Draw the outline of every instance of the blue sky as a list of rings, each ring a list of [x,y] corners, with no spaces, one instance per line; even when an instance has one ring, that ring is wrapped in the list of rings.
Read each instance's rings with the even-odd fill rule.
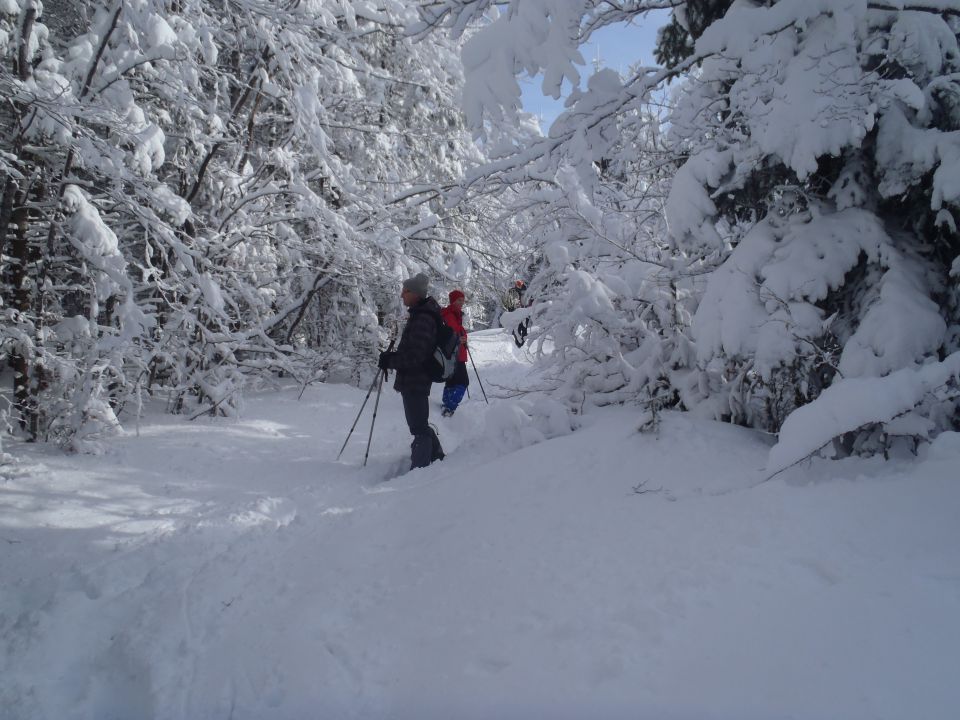
[[[669,21],[669,11],[659,11],[650,14],[629,25],[610,26],[595,34],[592,42],[582,47],[581,52],[589,66],[582,71],[584,82],[593,71],[592,65],[599,59],[600,66],[616,70],[622,75],[627,74],[633,64],[656,65],[653,54],[658,29]],[[525,110],[541,117],[541,126],[544,132],[563,109],[563,99],[556,101],[543,95],[540,87],[542,77],[521,80],[522,102]],[[566,85],[565,94],[571,89]]]

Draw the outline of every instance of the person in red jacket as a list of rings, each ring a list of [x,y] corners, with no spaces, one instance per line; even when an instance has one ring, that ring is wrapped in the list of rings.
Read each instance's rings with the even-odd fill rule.
[[[460,345],[453,375],[445,384],[442,401],[442,416],[448,417],[453,415],[464,395],[469,383],[466,365],[467,359],[467,333],[463,325],[462,307],[465,301],[464,293],[458,289],[449,292],[449,305],[441,310],[441,316],[447,325],[460,336]]]

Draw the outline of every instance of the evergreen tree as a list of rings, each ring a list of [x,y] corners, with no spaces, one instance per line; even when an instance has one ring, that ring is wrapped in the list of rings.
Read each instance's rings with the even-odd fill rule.
[[[734,0],[687,0],[674,8],[670,23],[659,29],[655,54],[656,61],[667,67],[674,67],[693,54],[695,42],[711,24],[723,17],[732,4]]]
[[[853,5],[823,10],[779,3],[774,14],[759,6],[732,10],[705,33],[697,50],[710,52],[698,77],[684,87],[671,127],[678,146],[690,156],[676,177],[667,216],[678,249],[715,268],[690,328],[701,372],[722,417],[777,433],[789,415],[839,381],[862,377],[882,377],[944,358],[950,351],[950,331],[960,320],[944,294],[958,248],[951,222],[959,197],[951,188],[953,143],[936,87],[948,88],[958,60],[956,31],[944,17],[929,11],[880,12]],[[835,445],[840,452],[884,450],[904,434],[914,441],[956,423],[953,390],[942,399],[926,398],[894,419],[881,416],[849,427]],[[920,417],[909,432],[902,416]],[[920,36],[933,40],[921,54]]]

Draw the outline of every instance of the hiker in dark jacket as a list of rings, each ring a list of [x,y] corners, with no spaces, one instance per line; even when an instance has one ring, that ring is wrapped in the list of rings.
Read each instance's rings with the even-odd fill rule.
[[[516,281],[514,286],[508,290],[504,298],[504,306],[508,311],[512,311],[532,306],[532,301],[526,297],[527,285],[522,279]],[[529,328],[530,320],[529,316],[517,324],[512,334],[517,346],[522,347],[525,343]]]
[[[444,459],[444,454],[438,438],[429,424],[429,397],[432,381],[424,365],[433,354],[436,343],[437,324],[440,320],[440,308],[436,301],[428,295],[429,280],[426,275],[420,273],[402,283],[401,301],[408,309],[409,317],[396,350],[381,353],[378,364],[382,370],[396,370],[394,389],[401,393],[406,420],[413,438],[411,449],[411,469],[428,466],[432,461]]]
[[[449,305],[441,310],[441,316],[446,324],[460,337],[460,344],[453,375],[445,384],[442,401],[443,406],[442,415],[446,417],[452,416],[460,403],[466,391],[469,381],[466,364],[468,358],[467,353],[467,333],[463,325],[463,319],[462,308],[465,301],[464,293],[458,289],[449,292]]]

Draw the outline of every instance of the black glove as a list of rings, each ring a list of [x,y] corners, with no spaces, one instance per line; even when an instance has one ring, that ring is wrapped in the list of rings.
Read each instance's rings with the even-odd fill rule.
[[[378,367],[383,370],[386,371],[390,369],[390,363],[395,353],[388,351],[384,351],[380,353],[378,363]]]

